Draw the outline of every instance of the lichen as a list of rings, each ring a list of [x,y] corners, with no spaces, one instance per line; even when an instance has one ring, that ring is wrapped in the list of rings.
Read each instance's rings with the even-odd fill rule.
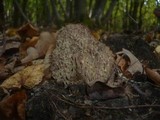
[[[114,61],[113,53],[112,52],[109,47],[100,42],[95,40],[90,31],[88,28],[80,24],[70,24],[60,29],[57,36],[56,50],[55,48],[52,54],[51,63],[51,65],[52,77],[58,81],[59,82],[64,82],[65,84],[86,83],[89,85],[93,85],[96,81],[107,82],[113,71]]]

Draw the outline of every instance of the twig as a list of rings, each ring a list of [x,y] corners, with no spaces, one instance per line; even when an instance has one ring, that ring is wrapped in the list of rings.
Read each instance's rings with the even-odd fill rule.
[[[130,84],[132,88],[135,88],[133,89],[137,91],[135,92],[137,92],[141,95],[145,97],[149,96],[148,95],[148,94],[142,91],[136,84],[129,82],[128,81],[129,86]]]
[[[97,106],[93,106],[93,108],[101,109],[114,110],[128,109],[132,109],[143,108],[160,108],[160,105],[132,105],[130,106],[116,107],[109,107]],[[87,108],[87,107],[86,106],[86,108]]]
[[[49,102],[52,107],[53,110],[54,108],[55,106],[56,111],[66,120],[68,120],[68,118],[66,118],[66,116],[62,113],[61,112],[58,108],[54,101],[53,100],[49,100]],[[51,94],[47,91],[46,91],[48,95]],[[59,98],[56,96],[55,96],[55,97]],[[54,107],[53,106],[54,104]]]
[[[53,101],[52,103],[55,107],[58,113],[66,120],[67,120],[69,119],[64,116],[66,115],[63,115],[57,107],[55,103]]]
[[[160,105],[135,105],[127,106],[117,107],[113,107],[99,106],[89,105],[81,104],[77,104],[73,102],[69,102],[68,100],[64,100],[67,98],[62,98],[64,99],[57,97],[58,99],[68,104],[76,106],[82,108],[89,108],[100,109],[115,110],[127,109],[131,109],[146,108],[160,108]]]

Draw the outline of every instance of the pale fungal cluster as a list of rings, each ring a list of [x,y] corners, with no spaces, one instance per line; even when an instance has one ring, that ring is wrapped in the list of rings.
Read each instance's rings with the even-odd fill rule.
[[[82,25],[78,24],[69,24],[58,32],[57,38],[56,49],[55,48],[52,54],[52,66],[51,64],[52,77],[58,81],[59,82],[63,82],[66,84],[86,83],[91,86],[92,85],[97,81],[106,82],[107,82],[110,77],[114,67],[114,59],[112,51],[107,46],[100,42],[95,40],[90,31],[88,28]]]

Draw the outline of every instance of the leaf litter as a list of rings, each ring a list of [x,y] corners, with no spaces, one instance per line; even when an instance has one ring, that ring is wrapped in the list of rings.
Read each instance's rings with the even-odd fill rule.
[[[20,119],[61,119],[59,118],[68,119],[92,119],[100,119],[99,114],[105,117],[109,114],[111,119],[125,118],[128,117],[138,118],[139,115],[143,116],[154,117],[148,113],[150,112],[154,113],[156,112],[155,108],[159,109],[159,103],[157,100],[159,96],[159,88],[155,85],[159,85],[160,81],[159,73],[148,67],[144,67],[137,57],[127,48],[123,48],[122,51],[114,52],[116,57],[111,73],[112,75],[105,80],[100,77],[95,77],[100,79],[94,79],[93,75],[98,76],[99,72],[102,76],[101,70],[103,70],[97,66],[103,63],[102,61],[106,59],[99,59],[96,53],[106,47],[101,42],[94,39],[100,39],[100,33],[97,32],[93,37],[89,34],[85,36],[81,31],[86,30],[85,26],[77,25],[72,25],[71,29],[68,25],[67,33],[61,34],[65,28],[60,29],[57,33],[46,32],[47,37],[43,32],[39,34],[39,31],[31,25],[27,24],[18,29],[17,32],[6,33],[11,37],[19,35],[21,40],[18,42],[20,46],[19,52],[15,53],[15,59],[11,60],[12,56],[5,56],[6,49],[1,56],[1,60],[4,56],[5,58],[4,62],[2,62],[0,70],[0,79],[4,76],[7,77],[2,81],[0,86],[2,93],[0,92],[1,101],[0,106],[1,113],[0,118],[12,119],[14,117],[13,113],[17,115]],[[82,78],[83,82],[77,83],[73,81],[65,83],[61,82],[57,82],[59,77],[63,77],[63,79],[68,79],[68,74],[65,78],[63,70],[56,79],[53,75],[58,75],[56,71],[52,71],[52,75],[51,78],[49,69],[53,64],[53,57],[56,65],[56,61],[63,60],[63,52],[69,56],[67,60],[74,59],[76,67],[74,67],[76,73],[76,77],[71,79],[77,80]],[[86,42],[84,48],[82,45],[82,52],[82,57],[77,57],[78,55],[76,49],[81,51],[81,50],[76,48],[78,44],[83,45],[80,42],[81,35],[86,41],[89,39],[93,40],[94,42]],[[146,114],[138,113],[138,109],[136,109],[136,115],[126,109],[131,109],[134,108],[147,108]],[[5,107],[8,104],[16,105],[17,113],[14,113],[13,108],[1,109],[2,103]],[[80,33],[71,35],[69,32],[74,27],[78,29]],[[67,68],[68,61],[64,64],[60,64],[53,69],[63,69],[62,66]],[[59,49],[62,44],[60,40],[62,40],[67,37],[66,44],[63,43],[63,49]],[[72,48],[74,44],[76,47],[71,51],[67,49],[69,43]],[[16,91],[24,89],[27,91],[27,94]],[[17,103],[18,100],[27,102],[26,106],[22,103]],[[147,93],[147,96],[142,100],[143,93]],[[97,48],[98,44],[102,44],[103,48]],[[3,96],[6,90],[7,92],[8,98]],[[96,70],[95,74],[91,74],[94,70],[94,66],[97,70]],[[13,43],[9,49],[11,49],[15,47]],[[7,115],[8,110],[13,114]],[[48,40],[51,42],[41,42],[44,40]],[[62,52],[56,56],[55,52]],[[109,57],[114,57],[114,55],[110,53]],[[13,62],[7,63],[8,59]],[[102,60],[97,62],[93,59]],[[113,109],[116,113],[109,111]],[[35,63],[34,59],[38,59],[37,62]],[[55,44],[55,39],[59,41]],[[148,105],[148,100],[152,104]],[[73,59],[70,55],[74,54]],[[14,70],[17,68],[22,68],[18,70]],[[120,109],[125,111],[116,111]],[[110,37],[106,37],[106,39],[110,39]],[[38,61],[41,57],[42,61]],[[87,77],[90,79],[88,83]],[[27,96],[29,100],[25,100]],[[153,108],[152,112],[149,108]],[[91,54],[93,54],[89,57],[86,57]],[[24,109],[27,114],[24,114]],[[93,63],[96,62],[95,67]],[[72,51],[72,54],[68,53]],[[107,111],[104,112],[105,108]],[[90,38],[85,38],[89,36]],[[48,36],[53,36],[52,38]],[[48,111],[47,113],[43,111]],[[74,40],[72,41],[73,36]],[[7,74],[3,73],[7,72]]]

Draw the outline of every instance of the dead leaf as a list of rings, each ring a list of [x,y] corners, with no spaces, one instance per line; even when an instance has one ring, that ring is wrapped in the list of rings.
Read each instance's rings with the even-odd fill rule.
[[[55,37],[56,37],[56,33],[52,33],[52,34],[48,32],[42,32],[40,35],[40,37],[36,45],[35,46],[36,50],[38,51],[40,56],[41,56],[45,55],[50,45],[53,44],[55,47],[56,42]]]
[[[160,45],[156,47],[155,50],[159,55],[160,53]]]
[[[123,48],[122,51],[117,53],[118,54],[124,54],[128,56],[130,60],[130,65],[127,69],[126,71],[129,71],[132,75],[137,72],[143,73],[143,69],[142,65],[136,57],[129,51]]]
[[[99,82],[97,82],[90,87],[88,85],[87,90],[87,92],[89,96],[90,99],[94,99],[101,100],[111,99],[124,96],[125,93],[123,92],[125,92],[123,87],[120,87],[112,88],[108,86],[104,83],[97,81]]]
[[[48,49],[45,56],[44,61],[45,64],[50,64],[51,60],[50,58],[53,51],[55,47],[55,45],[53,44],[51,44]]]
[[[9,69],[5,68],[6,60],[4,57],[0,57],[0,82],[2,82],[2,80],[6,79],[9,73],[8,74],[8,70]]]
[[[17,32],[20,36],[27,37],[31,37],[39,35],[39,33],[37,29],[38,28],[36,28],[29,23],[28,23],[24,25],[17,30]]]
[[[128,58],[125,58],[128,56],[120,55],[122,56],[118,55],[117,54],[116,63],[120,68],[123,73],[126,71],[130,63],[130,59],[129,61]]]
[[[6,79],[9,73],[8,72],[8,68],[7,70],[3,64],[0,64],[0,82],[5,79]]]
[[[16,48],[19,49],[21,43],[19,42],[14,42],[10,43],[7,43],[5,49],[6,50],[8,50],[12,48]]]
[[[29,38],[25,40],[25,42],[21,44],[19,49],[20,53],[20,57],[23,58],[27,55],[27,49],[30,47],[34,47],[37,42],[39,39],[39,37],[32,37],[32,39],[29,39]]]
[[[100,40],[101,36],[101,35],[103,31],[101,28],[100,30],[94,31],[91,32],[94,37],[97,39],[95,40]]]
[[[5,31],[6,36],[11,37],[18,35],[17,34],[17,29],[15,28],[10,28]]]
[[[21,88],[23,86],[27,88],[32,88],[36,85],[37,85],[41,82],[44,75],[45,65],[43,64],[37,64],[39,65],[35,65],[29,66],[26,68],[20,71],[4,81],[0,86],[7,89],[16,88]]]
[[[39,57],[39,53],[38,52],[34,47],[29,47],[27,50],[27,56],[21,60],[21,62],[22,64],[27,63]]]
[[[154,40],[154,35],[155,35],[154,31],[151,31],[144,36],[145,41],[149,43]]]
[[[0,40],[0,56],[2,56],[2,55],[5,51],[5,46],[6,42],[4,40]]]
[[[6,69],[13,71],[14,68],[16,63],[17,59],[14,55],[10,60],[11,61],[7,64],[5,66]]]
[[[20,91],[8,97],[3,99],[0,103],[0,119],[3,120],[14,120],[12,119],[19,120],[25,120],[25,103],[27,99],[27,95],[26,95],[25,91]]]
[[[145,69],[146,74],[148,77],[149,78],[158,85],[160,85],[160,74],[156,71],[144,66],[144,71]]]
[[[46,53],[52,44],[52,49],[54,49],[56,45],[56,33],[52,33],[52,34],[48,32],[42,32],[40,35],[39,39],[35,45],[34,47],[29,47],[27,50],[27,56],[23,59],[21,61],[22,63],[26,63],[31,61],[40,57],[44,57]]]
[[[15,37],[8,37],[0,38],[0,43],[1,41],[0,48],[0,56],[6,52],[7,56],[8,56],[8,53],[7,53],[9,50],[11,54],[12,53],[14,52],[13,49],[17,49],[17,52],[21,43],[20,40],[21,39],[17,36],[13,36]]]

